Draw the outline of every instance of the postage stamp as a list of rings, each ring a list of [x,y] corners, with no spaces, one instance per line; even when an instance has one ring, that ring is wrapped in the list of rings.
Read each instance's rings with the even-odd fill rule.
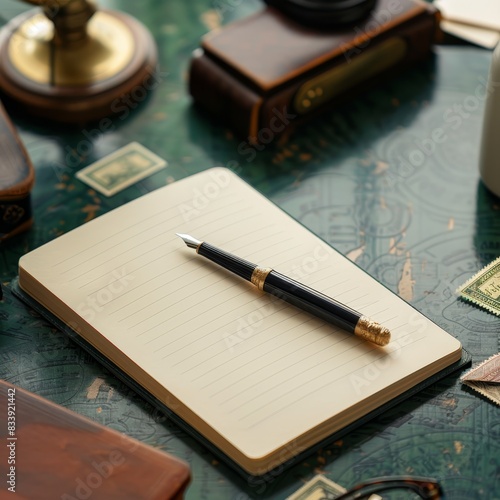
[[[332,481],[320,473],[314,477],[294,493],[285,500],[333,500],[341,494],[346,492],[346,489],[338,484]],[[376,494],[372,494],[367,500],[383,500],[382,497]]]
[[[286,499],[289,500],[310,500],[333,499],[341,494],[346,492],[346,489],[322,475],[317,475],[309,481],[293,494]]]
[[[500,354],[496,354],[487,359],[464,374],[461,378],[462,383],[477,391],[490,400],[499,405],[500,405]]]
[[[109,155],[99,160],[79,171],[76,175],[76,177],[101,193],[109,197],[117,193],[133,184],[166,167],[167,162],[137,142],[132,142]]]
[[[457,291],[463,299],[467,300],[497,315],[500,315],[500,257],[499,257],[481,270],[458,289]]]

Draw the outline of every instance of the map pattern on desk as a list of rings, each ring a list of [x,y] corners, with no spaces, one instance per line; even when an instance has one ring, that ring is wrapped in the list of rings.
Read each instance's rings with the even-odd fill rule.
[[[135,16],[150,28],[160,47],[159,83],[152,95],[104,133],[91,126],[84,130],[48,125],[11,113],[36,168],[36,184],[32,194],[35,216],[34,228],[0,247],[0,279],[6,288],[0,307],[0,377],[97,421],[186,460],[192,468],[193,480],[185,495],[187,499],[285,498],[319,472],[345,487],[380,475],[405,474],[439,477],[448,498],[500,498],[500,416],[498,408],[460,384],[458,374],[446,378],[275,477],[273,481],[242,478],[164,415],[151,407],[62,334],[16,299],[7,287],[16,275],[20,255],[103,213],[160,186],[217,164],[230,167],[275,203],[461,341],[477,363],[499,351],[499,325],[497,317],[459,300],[454,290],[500,253],[500,201],[487,192],[478,179],[478,158],[484,101],[476,96],[483,95],[492,52],[470,47],[436,47],[434,57],[401,75],[388,80],[256,152],[255,160],[238,152],[242,140],[194,108],[185,88],[188,57],[206,31],[259,8],[258,2],[225,1],[161,2],[154,0],[145,4],[124,0],[111,4]],[[162,171],[107,199],[76,179],[75,172],[130,142],[136,140],[169,162],[169,169]],[[8,20],[26,7],[11,2],[1,15]],[[376,377],[376,368],[365,377]]]

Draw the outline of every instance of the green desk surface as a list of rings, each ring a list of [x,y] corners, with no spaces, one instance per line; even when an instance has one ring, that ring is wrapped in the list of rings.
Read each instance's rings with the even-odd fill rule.
[[[500,413],[497,407],[465,389],[455,376],[450,376],[275,478],[271,484],[244,481],[168,419],[151,408],[88,355],[13,297],[7,286],[16,275],[19,256],[90,219],[162,185],[216,165],[228,165],[261,192],[460,340],[478,362],[499,351],[499,319],[457,299],[455,288],[500,253],[500,201],[487,192],[478,178],[478,153],[484,103],[481,99],[492,53],[475,47],[438,46],[432,59],[382,84],[294,132],[287,140],[265,148],[251,161],[237,152],[241,140],[193,108],[186,86],[187,63],[201,36],[218,23],[225,23],[260,8],[260,2],[236,0],[159,1],[107,0],[100,5],[128,12],[142,21],[153,33],[160,51],[160,82],[154,93],[125,119],[115,119],[113,128],[103,133],[90,125],[84,130],[41,123],[12,111],[12,116],[36,168],[36,183],[32,195],[36,220],[32,230],[0,246],[0,278],[7,290],[0,306],[0,377],[95,420],[184,459],[192,466],[193,481],[186,494],[188,499],[284,498],[318,472],[347,487],[367,478],[388,474],[432,475],[440,479],[450,499],[500,498]],[[75,178],[76,171],[131,141],[138,141],[169,161],[168,168],[112,197],[101,197]],[[2,23],[27,8],[23,3],[0,0]],[[433,144],[428,140],[436,129],[443,129],[442,142]],[[73,151],[79,148],[84,157],[76,160]]]

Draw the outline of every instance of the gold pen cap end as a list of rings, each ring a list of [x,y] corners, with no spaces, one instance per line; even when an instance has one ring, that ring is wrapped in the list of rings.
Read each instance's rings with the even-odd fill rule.
[[[383,346],[387,345],[390,341],[391,335],[389,329],[381,325],[377,322],[370,319],[364,316],[361,316],[355,328],[354,333],[358,336],[364,339],[372,342],[378,345]]]

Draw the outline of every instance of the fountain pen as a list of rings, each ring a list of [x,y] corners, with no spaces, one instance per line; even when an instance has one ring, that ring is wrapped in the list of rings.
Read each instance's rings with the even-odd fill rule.
[[[260,289],[304,310],[357,336],[381,346],[387,345],[390,340],[390,331],[385,327],[343,304],[270,268],[262,267],[224,251],[205,242],[200,241],[189,235],[176,233],[186,244],[189,248],[193,248],[199,254],[250,282]]]

